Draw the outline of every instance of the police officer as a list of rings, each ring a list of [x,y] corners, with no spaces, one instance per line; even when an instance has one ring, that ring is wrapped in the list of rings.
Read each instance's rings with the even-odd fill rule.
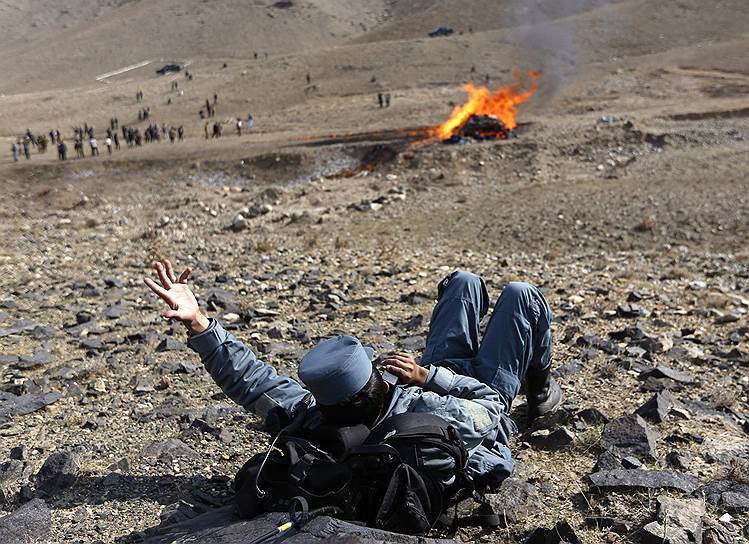
[[[189,331],[188,346],[199,354],[206,370],[227,395],[246,409],[257,414],[270,426],[283,414],[290,418],[308,391],[312,393],[317,411],[328,421],[348,425],[362,423],[372,427],[386,417],[406,412],[425,412],[438,414],[458,431],[469,454],[468,472],[478,484],[497,485],[511,473],[514,465],[509,448],[510,436],[518,429],[507,414],[522,382],[526,382],[530,418],[555,411],[562,402],[561,389],[550,376],[551,338],[551,310],[540,291],[527,283],[509,283],[498,299],[484,335],[480,340],[479,324],[489,307],[488,294],[483,279],[467,272],[455,272],[439,283],[438,302],[434,310],[421,364],[407,353],[397,353],[384,360],[384,368],[397,379],[387,382],[372,363],[372,353],[351,336],[340,336],[322,341],[304,356],[298,372],[305,386],[290,378],[278,375],[274,368],[258,359],[251,349],[228,333],[217,321],[202,314],[188,285],[189,267],[177,278],[170,262],[154,263],[161,285],[146,277],[144,282],[171,307],[162,316],[181,321]]]

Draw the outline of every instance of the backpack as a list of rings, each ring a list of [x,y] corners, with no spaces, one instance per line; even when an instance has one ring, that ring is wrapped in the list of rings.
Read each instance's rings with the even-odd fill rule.
[[[440,523],[449,525],[448,509],[464,498],[476,495],[471,478],[466,474],[467,453],[458,432],[441,417],[424,413],[404,413],[388,417],[370,431],[365,425],[339,426],[323,423],[306,430],[301,423],[306,417],[307,401],[291,423],[279,432],[268,451],[256,454],[238,471],[234,482],[236,502],[242,515],[249,518],[265,512],[293,510],[297,501],[309,506],[311,515],[324,512],[345,520],[358,522],[374,528],[408,534],[420,534]],[[487,518],[485,525],[495,525]],[[429,459],[428,466],[424,464],[425,457]]]

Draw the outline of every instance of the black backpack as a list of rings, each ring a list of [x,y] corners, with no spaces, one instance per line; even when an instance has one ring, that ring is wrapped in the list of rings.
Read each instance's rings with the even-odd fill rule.
[[[338,518],[363,523],[370,527],[408,534],[419,534],[435,526],[438,522],[447,523],[449,516],[445,516],[447,509],[466,497],[476,496],[471,479],[466,475],[467,452],[456,430],[440,417],[424,413],[404,413],[388,417],[370,431],[365,425],[337,426],[322,423],[311,430],[305,430],[301,423],[307,416],[305,408],[297,413],[292,423],[279,432],[269,450],[254,456],[240,470],[235,478],[236,501],[244,517],[253,517],[264,512],[290,510],[299,498],[313,511],[322,509]],[[425,456],[430,460],[429,467],[422,462]]]

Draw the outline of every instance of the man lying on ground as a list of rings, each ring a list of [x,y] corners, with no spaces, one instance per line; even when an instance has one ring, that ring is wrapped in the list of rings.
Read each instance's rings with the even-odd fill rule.
[[[457,429],[469,455],[467,471],[479,485],[498,485],[512,472],[513,463],[509,447],[510,437],[518,429],[508,415],[512,403],[525,381],[529,419],[554,411],[562,402],[561,390],[551,375],[551,313],[548,303],[538,289],[526,283],[514,282],[506,286],[496,303],[482,339],[479,330],[480,321],[488,312],[489,299],[484,280],[473,274],[459,270],[444,278],[438,285],[438,301],[433,312],[424,352],[419,364],[409,353],[395,353],[384,360],[384,368],[398,378],[396,386],[384,381],[381,372],[372,365],[372,353],[351,336],[339,336],[322,341],[306,354],[299,366],[298,374],[304,385],[288,377],[278,375],[274,368],[258,359],[250,348],[226,331],[217,320],[205,317],[187,283],[191,271],[188,267],[176,278],[171,262],[154,263],[161,285],[146,277],[145,284],[171,307],[162,316],[180,321],[188,328],[188,346],[199,354],[206,369],[214,380],[231,399],[269,424],[278,420],[280,410],[290,419],[309,391],[315,399],[311,413],[318,409],[327,422],[350,425],[362,423],[371,428],[386,417],[406,412],[425,412],[439,416]]]

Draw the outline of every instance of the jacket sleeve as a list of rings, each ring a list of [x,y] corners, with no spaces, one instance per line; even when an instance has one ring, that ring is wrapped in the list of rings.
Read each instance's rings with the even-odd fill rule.
[[[418,411],[426,409],[437,415],[446,419],[457,428],[469,453],[476,449],[486,439],[493,441],[497,439],[502,426],[502,417],[504,413],[504,407],[499,394],[490,387],[472,377],[456,374],[448,368],[432,366],[425,384],[423,393],[417,401]]]
[[[188,346],[199,354],[206,369],[225,394],[238,404],[261,417],[267,423],[268,414],[280,408],[290,417],[296,405],[309,393],[298,382],[288,377],[278,375],[274,368],[258,359],[249,347],[229,333],[215,320],[211,318],[211,324],[205,331],[188,339]]]

